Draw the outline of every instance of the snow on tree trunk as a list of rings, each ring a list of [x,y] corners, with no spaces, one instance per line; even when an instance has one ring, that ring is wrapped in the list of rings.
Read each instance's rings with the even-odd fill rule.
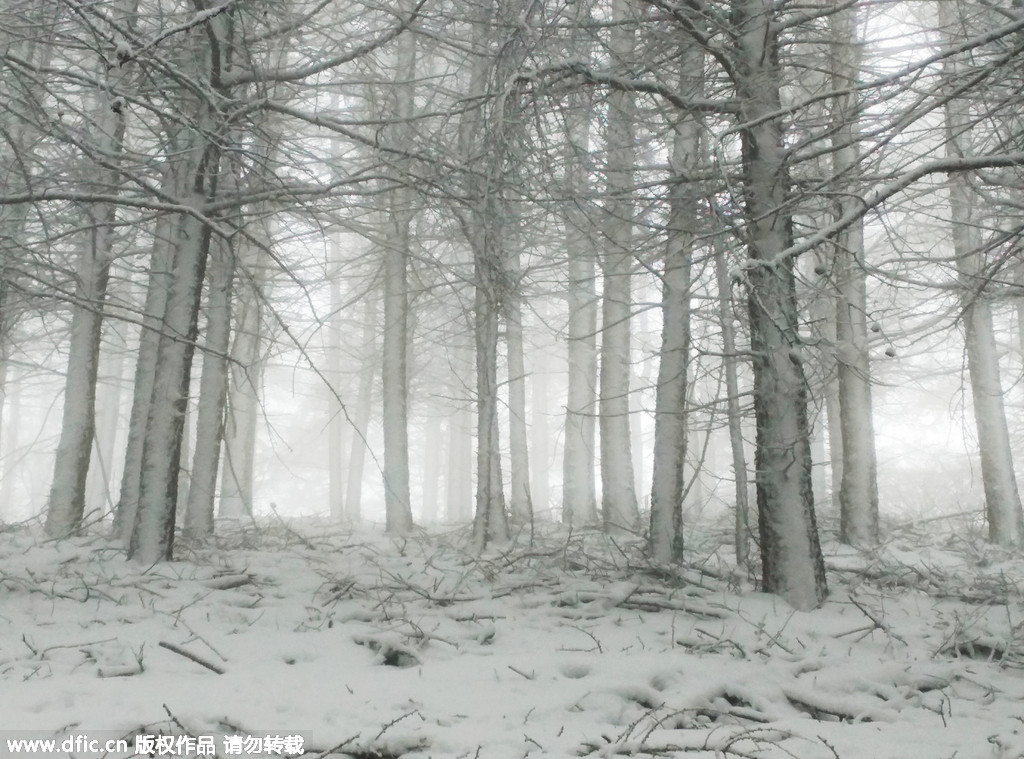
[[[89,233],[77,265],[75,280],[75,302],[73,307],[61,429],[47,509],[45,528],[49,536],[64,536],[75,532],[81,527],[85,506],[87,480],[95,429],[95,403],[104,307],[113,254],[116,205],[103,201],[89,208]],[[94,124],[98,144],[95,149],[115,162],[122,149],[126,122],[123,109],[113,107],[107,98],[98,104],[98,114]],[[103,192],[120,183],[116,168],[107,170],[99,181],[99,191]]]
[[[776,258],[792,243],[792,224],[787,205],[790,187],[783,136],[780,89],[783,77],[778,60],[779,32],[774,13],[760,0],[736,0],[735,9],[737,63],[734,74],[739,101],[744,170],[743,187],[746,214],[744,234],[751,260],[746,272],[754,377],[754,402],[756,421],[756,472],[763,589],[780,595],[798,610],[817,606],[826,596],[825,570],[814,515],[806,382],[803,367],[792,259]]]
[[[178,228],[172,271],[173,276],[157,351],[156,372],[147,418],[142,460],[139,503],[129,547],[129,556],[141,564],[149,564],[172,558],[179,469],[189,391],[194,342],[197,336],[199,300],[210,244],[210,230],[192,215],[183,215]],[[206,194],[199,189],[214,190],[208,183],[215,176],[216,160],[207,150],[205,138],[193,133],[190,146],[183,147],[183,168],[193,176],[196,191],[182,200],[196,210],[202,207]]]
[[[161,326],[169,293],[174,251],[173,231],[180,218],[175,214],[166,214],[155,223],[154,243],[151,255],[143,317],[136,357],[132,402],[119,495],[114,517],[114,534],[128,545],[134,526],[140,494],[143,448],[148,414],[156,372],[157,353]],[[185,180],[171,164],[165,168],[161,189],[168,196],[179,197],[186,188],[180,183]]]
[[[606,197],[604,207],[605,240],[602,255],[603,282],[599,401],[600,452],[601,456],[602,517],[605,529],[636,531],[639,518],[631,449],[629,401],[632,298],[631,285],[633,262],[632,240],[634,208],[632,195],[636,147],[635,134],[635,103],[633,94],[623,90],[615,90],[608,94],[608,111],[606,133]],[[616,24],[610,32],[609,49],[616,60],[632,60],[635,50],[635,32],[628,0],[612,0],[612,17]]]
[[[668,227],[662,273],[662,333],[656,391],[650,526],[651,559],[660,563],[681,561],[683,555],[682,507],[687,446],[687,406],[690,340],[691,259],[699,209],[692,190],[683,178],[691,174],[701,159],[701,123],[691,115],[676,124],[670,160],[671,176],[679,178],[670,190]],[[691,47],[684,50],[679,64],[681,68],[681,91],[700,95],[704,54],[697,47]]]
[[[840,490],[840,542],[868,547],[878,542],[878,510],[877,469],[872,411],[870,364],[868,349],[868,320],[863,219],[836,234],[834,276],[838,293],[836,319],[836,352],[843,461]],[[833,175],[852,185],[858,173],[860,135],[858,93],[855,88],[859,78],[861,53],[857,30],[857,10],[856,6],[843,9],[830,17],[833,38],[831,43],[832,87],[837,93],[832,102],[832,129],[835,146],[832,153]],[[841,218],[856,208],[860,202],[854,193],[842,194],[836,204],[836,217]]]
[[[218,133],[220,115],[211,102],[181,88],[179,109],[190,116],[168,138],[168,164],[183,192],[176,199],[184,208],[173,231],[174,252],[169,273],[170,285],[158,340],[155,374],[148,409],[143,443],[138,508],[129,544],[129,556],[141,564],[150,564],[172,556],[180,463],[195,341],[197,337],[200,299],[211,242],[211,227],[197,215],[216,194],[221,149],[212,137]],[[218,82],[223,58],[230,46],[230,10],[187,32],[195,44],[183,47],[179,59],[174,62],[184,75],[200,81]]]
[[[235,252],[226,242],[220,241],[212,253],[207,277],[206,326],[202,371],[196,417],[196,440],[193,454],[183,533],[194,540],[204,540],[213,535],[215,496],[220,457],[228,383],[227,356],[230,344],[231,302]]]

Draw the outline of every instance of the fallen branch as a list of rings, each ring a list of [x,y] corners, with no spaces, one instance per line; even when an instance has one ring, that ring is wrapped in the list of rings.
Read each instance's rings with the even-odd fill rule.
[[[180,655],[218,674],[225,674],[225,670],[217,665],[210,662],[196,655],[189,652],[175,644],[164,641],[160,641],[158,645]]]

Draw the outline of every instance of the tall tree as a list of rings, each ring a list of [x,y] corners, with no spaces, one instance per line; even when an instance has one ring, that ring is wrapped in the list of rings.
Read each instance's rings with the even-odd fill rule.
[[[511,196],[517,191],[510,180],[520,159],[516,150],[522,130],[523,85],[514,75],[526,55],[529,27],[537,8],[534,3],[509,0],[495,0],[473,21],[475,47],[487,50],[490,25],[496,17],[501,21],[499,28],[511,30],[491,59],[475,56],[470,81],[470,90],[475,97],[485,97],[485,107],[463,119],[460,138],[464,157],[483,155],[468,178],[469,213],[463,215],[462,225],[473,254],[474,268],[473,330],[476,344],[477,452],[476,466],[477,482],[474,540],[480,546],[509,539],[500,457],[498,399],[499,331],[500,319],[508,317],[508,303],[516,294],[512,262],[517,226]]]
[[[198,83],[207,81],[221,98],[228,94],[221,76],[233,63],[232,7],[215,10],[213,5],[200,1],[197,10],[209,12],[201,24],[190,27],[182,34],[186,42],[179,47],[172,65],[188,76],[176,91],[181,113],[188,115],[168,135],[168,179],[174,191],[170,194],[185,209],[176,215],[167,299],[156,347],[156,372],[147,408],[138,505],[129,545],[129,556],[146,565],[172,556],[180,461],[195,342],[197,336],[200,296],[210,249],[212,229],[203,212],[216,195],[221,157],[222,114]]]
[[[782,596],[796,608],[807,609],[817,606],[826,597],[826,579],[815,518],[811,478],[810,438],[807,411],[807,385],[803,370],[803,347],[799,333],[792,257],[781,256],[793,243],[789,173],[781,95],[783,73],[780,63],[780,9],[757,0],[733,1],[735,42],[732,75],[738,101],[743,165],[742,187],[745,210],[743,235],[750,260],[746,272],[754,379],[754,401],[757,431],[756,472],[763,590]]]
[[[85,506],[86,487],[95,429],[95,406],[104,306],[115,244],[114,236],[117,208],[115,202],[105,200],[90,205],[87,211],[89,232],[76,266],[74,300],[61,429],[47,509],[46,530],[50,536],[63,536],[80,528]],[[126,108],[123,96],[112,94],[119,86],[124,73],[118,45],[127,44],[118,25],[123,24],[129,31],[138,6],[136,0],[124,0],[114,8],[113,45],[101,52],[99,68],[106,80],[96,98],[90,133],[95,135],[93,143],[82,148],[103,167],[89,187],[98,195],[110,194],[119,184],[119,156],[122,152],[126,125]],[[103,14],[98,14],[91,23],[102,24]]]
[[[977,175],[966,170],[950,173],[948,181],[949,205],[953,250],[960,287],[968,370],[970,379],[990,540],[1000,545],[1018,545],[1024,537],[1024,515],[1016,479],[1000,379],[999,360],[990,296],[987,291],[990,275],[985,259],[985,245],[976,208],[979,195],[973,183]],[[950,52],[943,60],[945,95],[945,156],[958,162],[971,154],[973,118],[971,109],[969,84],[977,73],[971,70],[969,53]],[[963,17],[957,13],[959,6],[938,4],[940,22],[951,43],[962,33]]]
[[[597,381],[597,319],[596,262],[590,234],[589,213],[585,205],[587,179],[584,161],[589,152],[590,126],[590,105],[584,89],[578,87],[568,95],[565,113],[566,137],[563,149],[565,168],[565,194],[569,200],[563,206],[567,268],[566,296],[568,311],[567,338],[568,369],[563,458],[562,521],[571,527],[594,525],[598,520],[595,479]],[[590,17],[588,2],[575,3],[577,23],[585,23]]]
[[[871,546],[878,541],[878,494],[869,351],[869,327],[863,218],[836,233],[833,273],[837,294],[836,303],[835,336],[842,449],[842,471],[839,495],[840,509],[840,540],[849,544]],[[855,4],[840,9],[829,17],[832,35],[830,48],[832,97],[833,174],[841,183],[856,190],[860,171],[860,97],[856,86],[860,76],[862,44],[858,32],[858,9]],[[835,217],[841,219],[860,203],[853,192],[840,192],[836,202]]]
[[[386,531],[399,534],[409,533],[413,526],[410,497],[408,420],[409,382],[408,374],[409,334],[408,270],[410,254],[410,227],[414,213],[414,196],[402,175],[392,179],[399,184],[389,192],[384,250],[384,319],[382,385],[383,389],[384,475]],[[414,135],[414,116],[417,37],[408,31],[398,40],[396,48],[396,75],[391,94],[393,100],[387,109],[394,120],[394,146],[409,146]],[[406,13],[411,12],[411,3],[406,2]]]
[[[697,234],[696,221],[700,216],[694,179],[702,159],[701,142],[702,125],[697,113],[682,114],[673,131],[673,142],[670,163],[669,216],[661,277],[662,295],[662,335],[656,393],[655,430],[651,499],[650,535],[652,559],[658,562],[681,561],[683,554],[682,506],[687,448],[687,410],[690,340],[691,259]],[[704,54],[698,47],[687,45],[680,53],[680,93],[700,96],[703,80]]]
[[[599,405],[602,503],[602,516],[606,529],[633,531],[638,527],[638,508],[631,448],[629,399],[632,296],[634,189],[634,173],[636,151],[634,94],[624,88],[616,88],[609,93],[606,138],[604,225],[605,243],[601,258],[603,278]],[[617,66],[628,66],[634,60],[636,41],[636,19],[627,0],[611,0],[612,27],[609,32],[608,52]]]
[[[206,321],[202,371],[196,415],[196,438],[190,471],[191,475],[185,510],[184,533],[194,539],[202,540],[211,536],[213,531],[215,496],[224,426],[224,416],[228,387],[229,370],[227,365],[230,340],[232,282],[234,278],[234,251],[226,240],[217,240],[214,244],[207,273]]]

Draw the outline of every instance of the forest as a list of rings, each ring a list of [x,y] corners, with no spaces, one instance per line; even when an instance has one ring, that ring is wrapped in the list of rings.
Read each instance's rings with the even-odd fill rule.
[[[17,727],[66,736],[74,727],[127,735],[307,731],[307,756],[716,755],[720,757],[1024,756],[1022,609],[1024,515],[1014,470],[1024,456],[1024,2],[994,0],[5,0],[0,16],[0,593],[12,602],[0,615],[0,682],[34,682],[36,707],[0,694]],[[305,694],[285,707],[268,694],[278,680]],[[316,690],[355,701],[327,714]],[[425,707],[460,682],[444,716]],[[493,655],[494,683],[472,672]],[[343,626],[348,648],[331,658],[332,641]]]

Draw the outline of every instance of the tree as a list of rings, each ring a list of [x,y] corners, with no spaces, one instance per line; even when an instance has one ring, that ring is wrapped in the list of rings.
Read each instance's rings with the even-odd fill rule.
[[[987,246],[981,234],[976,206],[979,194],[973,184],[975,174],[965,171],[950,172],[948,181],[949,205],[953,250],[960,287],[966,350],[977,432],[990,541],[1003,545],[1018,545],[1024,536],[1024,514],[1017,485],[1003,399],[997,346],[990,297],[986,291],[990,281],[984,253]],[[952,52],[943,59],[946,100],[943,109],[945,120],[945,156],[954,161],[961,161],[971,154],[973,118],[967,93],[975,73],[970,70],[967,55]],[[950,6],[939,4],[940,23],[952,40],[961,22]]]
[[[384,238],[384,321],[382,383],[383,389],[384,472],[386,531],[406,535],[413,527],[409,488],[408,386],[409,320],[408,285],[408,264],[410,245],[410,226],[414,213],[412,192],[404,183],[404,176],[398,175],[392,180],[398,185],[388,193],[386,231]],[[407,33],[398,40],[396,54],[396,83],[391,92],[393,100],[388,110],[395,121],[395,145],[406,146],[412,141],[415,95],[416,35]]]
[[[877,469],[872,411],[867,292],[863,220],[861,219],[836,234],[833,273],[837,293],[835,322],[838,387],[842,449],[842,470],[840,490],[840,540],[848,544],[870,546],[878,541],[878,510]],[[857,31],[858,17],[856,4],[836,11],[830,16],[833,38],[830,49],[832,90],[836,93],[832,100],[833,175],[852,187],[856,185],[860,159],[860,108],[856,86],[860,70],[861,46]],[[853,193],[839,193],[834,217],[841,218],[859,203]]]
[[[79,529],[85,508],[86,486],[95,430],[95,407],[104,303],[114,251],[114,234],[117,206],[110,200],[91,204],[88,210],[89,231],[76,267],[75,288],[60,440],[57,446],[46,520],[46,532],[52,536],[64,536]],[[124,75],[116,47],[100,52],[99,69],[106,81],[95,102],[90,132],[95,135],[95,143],[82,147],[85,152],[99,157],[104,168],[90,188],[101,195],[118,186],[118,159],[123,148],[126,120],[123,98],[111,94]],[[129,27],[138,3],[127,0],[115,6],[113,40],[124,40],[116,26],[123,23]]]
[[[232,284],[234,277],[234,251],[225,240],[216,241],[207,274],[206,323],[203,362],[196,419],[196,440],[193,455],[184,524],[184,533],[192,539],[203,540],[213,535],[214,505],[224,427],[224,416],[228,387],[228,352],[230,345],[231,304]]]
[[[650,525],[651,556],[657,562],[681,561],[683,556],[682,506],[687,448],[690,334],[691,260],[698,231],[696,225],[700,210],[693,179],[702,160],[701,135],[703,126],[697,113],[682,114],[673,131],[667,236],[661,274],[662,294],[662,335],[657,383]],[[679,66],[681,70],[679,92],[685,96],[702,94],[704,54],[698,48],[687,46],[680,54]]]
[[[630,373],[630,339],[632,302],[631,277],[634,261],[632,246],[634,172],[636,143],[634,128],[635,106],[632,93],[624,89],[614,89],[609,93],[606,139],[604,226],[605,241],[601,261],[603,281],[599,402],[602,502],[602,517],[606,529],[635,531],[639,519],[631,449],[629,395]],[[611,0],[612,27],[609,33],[608,53],[617,65],[629,65],[635,54],[635,22],[627,0]]]
[[[500,457],[498,395],[499,324],[503,316],[507,321],[509,301],[516,297],[512,254],[517,225],[510,197],[517,189],[511,181],[518,158],[516,147],[521,130],[523,85],[512,77],[526,53],[526,34],[536,5],[500,0],[488,9],[511,31],[491,61],[481,58],[474,60],[469,87],[473,97],[486,97],[486,107],[462,120],[460,142],[464,157],[484,155],[467,180],[468,213],[462,214],[462,226],[473,254],[474,270],[473,330],[475,341],[477,418],[476,507],[474,518],[474,539],[478,546],[508,540],[508,527]],[[487,48],[483,19],[492,19],[492,13],[474,19],[477,48]]]
[[[816,523],[811,482],[810,440],[807,413],[807,386],[803,370],[804,354],[798,327],[792,258],[780,256],[793,244],[789,171],[782,116],[779,12],[757,0],[737,0],[733,3],[735,40],[732,76],[738,102],[743,166],[744,236],[750,261],[745,271],[754,377],[754,402],[757,430],[756,470],[763,590],[780,595],[798,609],[816,607],[826,596],[826,580]]]
[[[589,526],[598,522],[595,480],[596,408],[597,402],[597,304],[594,247],[588,233],[590,227],[585,160],[589,150],[591,105],[584,89],[577,87],[568,93],[564,111],[565,141],[562,147],[564,170],[564,189],[568,199],[562,206],[567,267],[566,297],[568,310],[567,337],[568,369],[563,458],[562,521],[569,526]],[[572,20],[577,27],[590,22],[590,3],[576,2]]]

